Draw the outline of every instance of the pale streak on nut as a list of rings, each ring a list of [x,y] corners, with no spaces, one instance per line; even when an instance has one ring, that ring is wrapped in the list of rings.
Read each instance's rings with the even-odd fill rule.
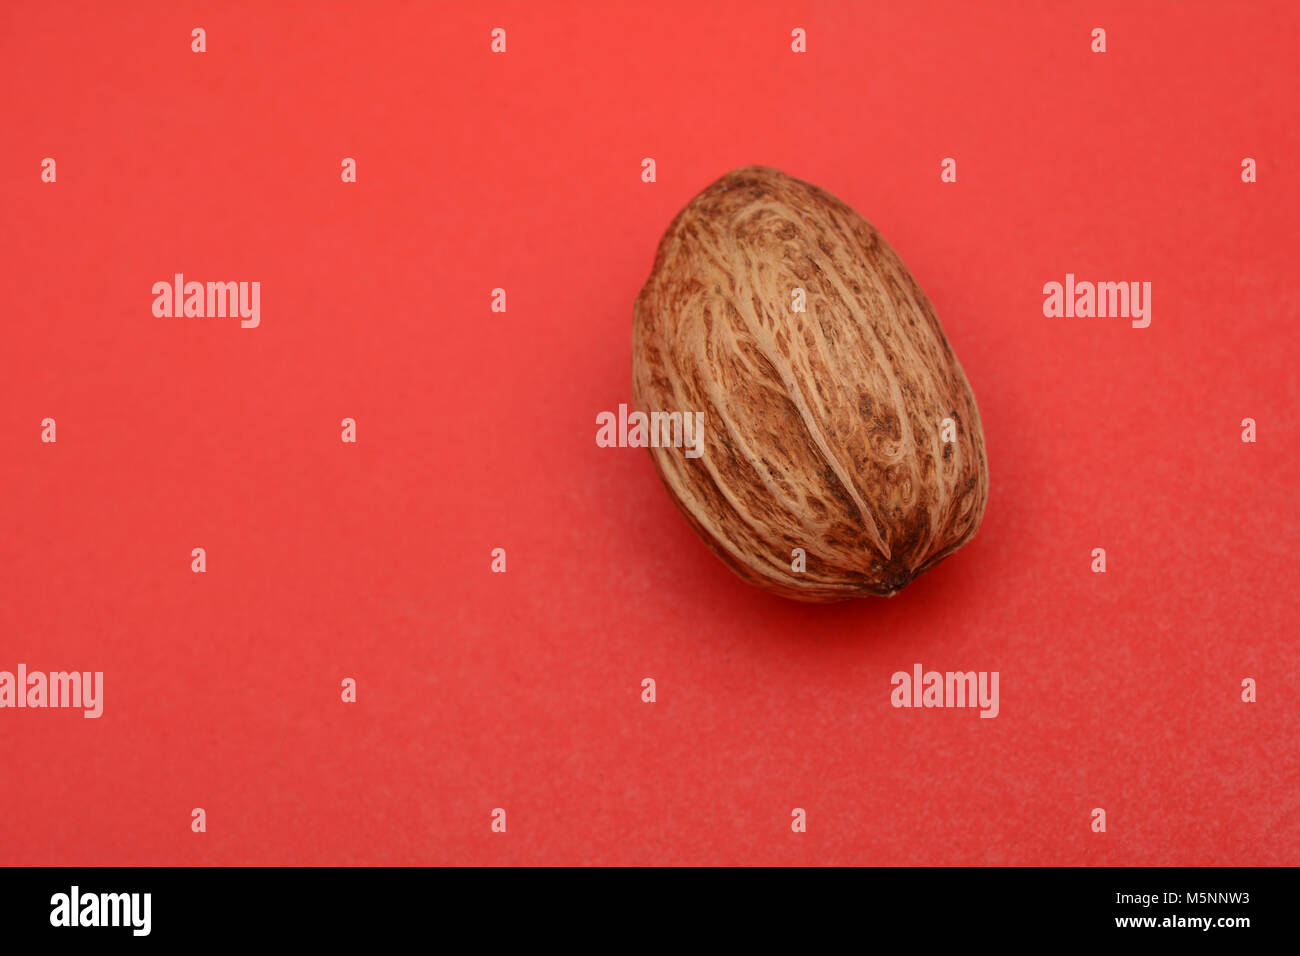
[[[651,447],[651,457],[673,501],[710,548],[747,581],[786,597],[819,603],[869,595],[890,596],[970,540],[980,523],[987,499],[988,475],[981,421],[973,393],[928,300],[895,252],[860,214],[826,191],[769,168],[753,166],[731,171],[699,194],[672,220],[659,245],[653,269],[635,303],[633,381],[637,409],[704,412],[704,455],[693,459],[672,447]],[[792,289],[806,291],[806,313],[792,311]],[[956,442],[941,440],[942,419],[956,422]],[[792,571],[791,552],[806,549],[806,571]]]

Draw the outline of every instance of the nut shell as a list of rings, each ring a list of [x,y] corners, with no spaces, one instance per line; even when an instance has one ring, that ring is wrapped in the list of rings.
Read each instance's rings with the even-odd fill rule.
[[[746,581],[792,599],[825,602],[869,595],[890,596],[970,540],[983,517],[988,485],[984,438],[974,395],[930,303],[898,256],[862,216],[826,191],[770,168],[751,166],[734,170],[713,183],[677,214],[659,244],[653,269],[635,302],[633,382],[637,410],[703,412],[703,455],[692,459],[679,447],[651,447],[650,455],[671,498],[707,545]],[[792,569],[796,548],[806,551],[806,570]],[[806,294],[806,312],[794,311],[796,287]]]

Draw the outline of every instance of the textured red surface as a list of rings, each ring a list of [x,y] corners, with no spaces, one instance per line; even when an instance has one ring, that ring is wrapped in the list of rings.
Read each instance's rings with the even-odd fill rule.
[[[105,713],[0,710],[0,864],[620,863],[1300,864],[1296,625],[1297,489],[1297,8],[1292,4],[889,4],[568,5],[21,3],[0,10],[3,350],[0,383],[0,668],[104,670]],[[644,450],[596,448],[594,415],[630,399],[630,310],[665,225],[693,194],[730,167],[759,162],[819,184],[855,206],[891,241],[932,299],[981,403],[992,479],[987,518],[972,544],[895,598],[819,608],[785,602],[742,585],[697,540],[666,498]],[[889,675],[920,661],[928,668],[1000,671],[1002,714],[890,708]],[[175,274],[262,283],[262,324],[152,316],[152,284]],[[1065,276],[1153,282],[1153,324],[1043,317],[1042,286]],[[489,574],[491,548],[508,548],[508,573]],[[339,182],[341,157],[357,158],[359,183]],[[508,54],[488,52],[494,26],[508,29]],[[344,416],[357,418],[359,444],[339,442]],[[1089,572],[1092,548],[1108,549],[1108,574]],[[209,572],[190,573],[191,548],[207,548]],[[357,704],[339,702],[343,677],[359,680]],[[58,444],[39,442],[43,417],[58,420]],[[794,26],[808,30],[808,54],[789,52]],[[191,808],[207,809],[208,833],[190,833]],[[1108,833],[1089,831],[1092,807],[1108,810]],[[492,808],[508,810],[508,833],[489,832]],[[190,53],[192,27],[207,29],[208,53]],[[808,833],[790,832],[791,808],[808,810]],[[57,184],[39,182],[44,156],[58,160]],[[1108,29],[1108,53],[1089,52],[1095,26]],[[1258,703],[1240,702],[1242,678],[1259,681]],[[658,680],[658,703],[639,701],[644,676]],[[939,160],[952,156],[959,182],[940,183]],[[488,311],[496,286],[508,289],[508,313]],[[1240,181],[1244,156],[1258,160],[1259,183]],[[1258,444],[1240,442],[1245,416],[1258,420]],[[645,156],[657,159],[658,182],[639,181]]]

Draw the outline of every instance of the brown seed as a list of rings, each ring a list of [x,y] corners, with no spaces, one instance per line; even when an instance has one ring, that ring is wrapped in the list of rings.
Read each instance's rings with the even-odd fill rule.
[[[989,489],[984,440],[975,398],[926,296],[886,241],[851,207],[823,190],[770,168],[751,166],[731,171],[699,194],[672,220],[660,243],[651,275],[635,301],[633,385],[639,411],[703,412],[703,455],[689,458],[681,447],[652,447],[649,452],[669,494],[699,535],[734,571],[753,584],[794,599],[823,602],[867,595],[889,596],[970,540],[981,521]],[[804,549],[807,567],[796,571],[795,549]]]

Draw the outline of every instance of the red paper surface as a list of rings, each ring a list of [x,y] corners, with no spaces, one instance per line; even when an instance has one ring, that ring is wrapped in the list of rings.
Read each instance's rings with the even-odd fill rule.
[[[7,3],[0,12],[3,351],[0,381],[0,670],[103,670],[105,711],[0,709],[0,864],[1300,864],[1296,711],[1297,442],[1297,8],[1291,3],[1003,4]],[[671,505],[644,450],[597,448],[595,415],[629,401],[632,303],[674,212],[727,169],[770,164],[839,195],[881,229],[931,298],[979,399],[992,491],[974,542],[891,599],[805,607],[747,587],[708,552]],[[1000,714],[890,707],[891,673],[924,668],[1000,672]],[[1152,282],[1152,323],[1044,317],[1042,287],[1071,272],[1080,279]],[[153,316],[151,286],[180,272],[197,281],[261,281],[261,323]],[[341,158],[356,158],[358,182],[340,182]],[[492,27],[507,29],[507,53],[490,52]],[[340,442],[342,418],[356,418],[358,443]],[[958,182],[940,182],[942,158],[957,159]],[[508,549],[508,572],[490,573],[495,547]],[[1107,29],[1107,52],[1090,52],[1092,28]],[[1242,158],[1258,161],[1258,183],[1242,183]],[[42,158],[57,159],[57,183],[41,182]],[[340,701],[343,678],[359,682],[356,704]],[[495,287],[508,290],[508,312],[489,310]],[[207,549],[207,573],[190,571],[194,547]],[[1095,547],[1107,549],[1107,573],[1089,570]],[[57,443],[40,441],[43,418],[57,420]],[[1240,441],[1244,417],[1257,420],[1258,442]],[[642,678],[657,680],[656,703],[640,701]],[[191,52],[192,28],[207,30],[207,52]],[[641,182],[642,158],[657,160],[657,182]],[[807,810],[807,833],[791,832],[792,809]],[[807,53],[791,52],[793,28],[807,30]],[[1241,701],[1242,679],[1258,682],[1258,702]],[[507,810],[507,833],[491,832],[493,809]]]

